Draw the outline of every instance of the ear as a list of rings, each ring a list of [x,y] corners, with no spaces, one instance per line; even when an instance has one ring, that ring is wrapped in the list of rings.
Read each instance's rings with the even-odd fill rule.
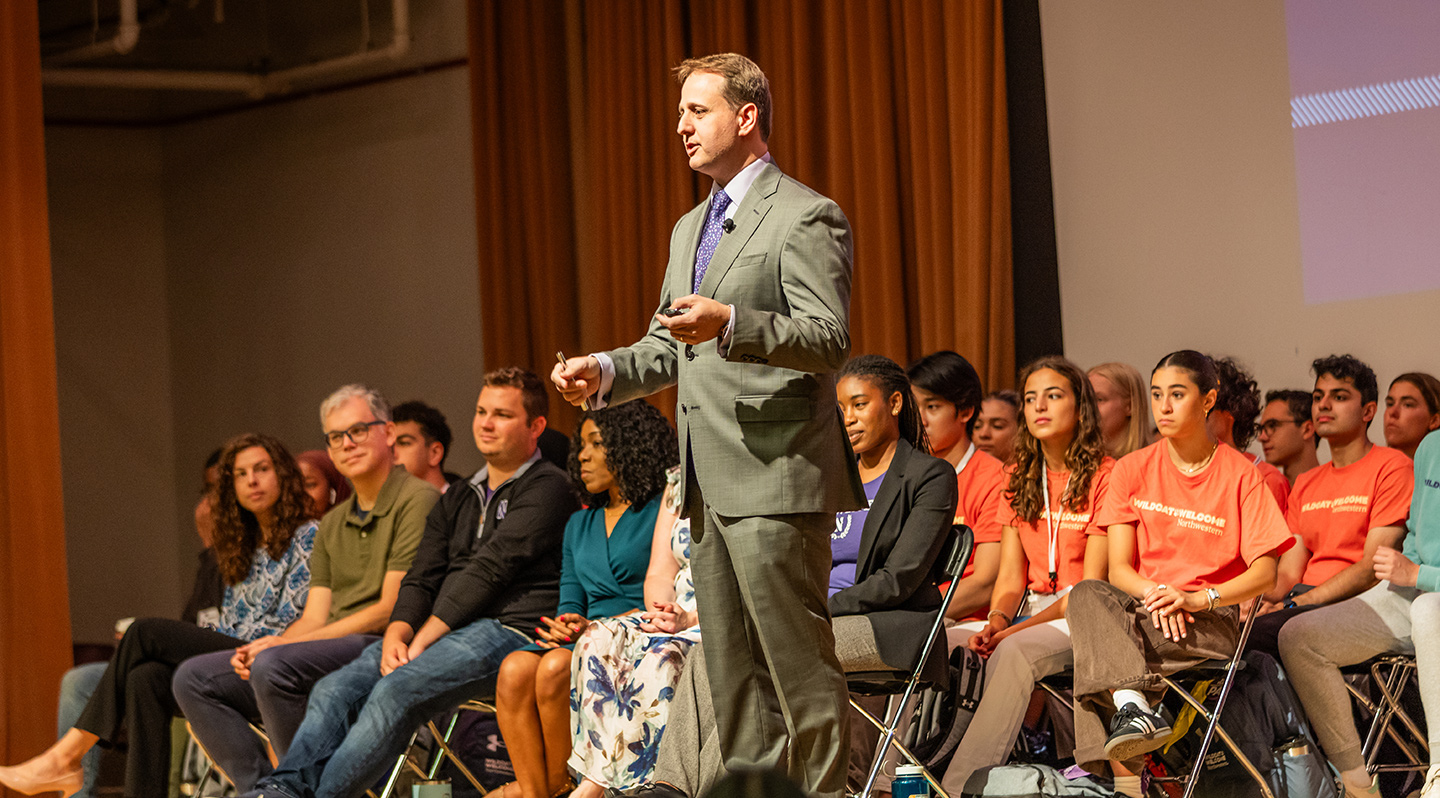
[[[547,418],[544,416],[538,416],[530,421],[529,425],[532,436],[537,439],[544,431],[547,427]]]
[[[438,467],[443,459],[445,453],[444,446],[438,441],[433,441],[428,445],[427,458],[428,465],[432,468]]]
[[[758,107],[753,103],[747,103],[740,108],[737,112],[737,120],[739,124],[738,132],[742,137],[750,134],[758,129]]]
[[[395,445],[397,438],[396,428],[394,422],[393,421],[385,423],[384,429],[387,446],[392,447]]]
[[[1430,417],[1429,422],[1426,430],[1433,431],[1440,428],[1440,414],[1432,414]]]
[[[977,408],[968,408],[963,410],[957,409],[955,419],[957,422],[963,425],[968,424],[973,417],[977,414]]]
[[[1216,389],[1212,389],[1205,394],[1202,400],[1202,406],[1207,416],[1214,408],[1218,400],[1218,393]]]
[[[901,392],[897,391],[891,395],[889,404],[891,415],[898,417],[903,410],[904,402],[904,398]]]
[[[1378,403],[1374,401],[1365,403],[1362,412],[1362,419],[1367,426],[1373,420],[1377,413],[1378,407]]]
[[[1313,440],[1315,437],[1315,427],[1314,422],[1310,420],[1307,420],[1300,423],[1299,427],[1302,435],[1302,440]]]

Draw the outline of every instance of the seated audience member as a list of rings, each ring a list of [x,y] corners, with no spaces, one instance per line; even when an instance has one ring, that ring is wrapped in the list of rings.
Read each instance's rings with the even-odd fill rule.
[[[1013,440],[1018,422],[1019,408],[1019,397],[1015,391],[1003,390],[993,392],[986,396],[982,402],[978,421],[973,436],[977,447],[1003,463],[1008,461],[1013,450]]]
[[[539,640],[508,655],[500,667],[496,691],[497,719],[517,780],[499,791],[499,798],[545,798],[571,788],[567,767],[574,745],[596,747],[574,752],[582,763],[621,748],[623,734],[633,730],[638,698],[655,698],[672,688],[663,683],[647,684],[636,697],[616,685],[582,672],[583,683],[572,689],[573,642],[592,621],[619,616],[637,617],[643,610],[645,582],[667,471],[679,461],[676,434],[656,408],[646,402],[632,402],[585,413],[571,447],[570,476],[586,495],[586,508],[574,513],[565,524],[559,602],[554,618],[540,617]],[[641,719],[629,764],[641,766],[652,759],[659,734]],[[604,794],[603,772],[586,772],[573,793],[577,798]],[[572,694],[580,707],[572,714]],[[670,641],[656,638],[655,643],[668,647]]]
[[[1266,462],[1281,469],[1292,488],[1300,475],[1318,466],[1317,452],[1319,441],[1311,415],[1313,399],[1310,392],[1297,390],[1272,390],[1265,395],[1265,406],[1257,430],[1257,438],[1261,442]]]
[[[860,527],[855,570],[832,571],[832,590],[828,601],[841,665],[854,670],[907,667],[923,646],[941,599],[934,572],[956,511],[957,487],[950,464],[929,455],[922,420],[904,371],[894,362],[878,356],[860,356],[849,361],[840,371],[837,392],[871,505],[851,518],[851,528]],[[691,652],[672,703],[670,717],[659,749],[652,784],[630,794],[658,796],[700,796],[725,775],[702,643]],[[847,559],[844,542],[835,539],[833,559]]]
[[[1398,451],[1371,443],[1366,432],[1375,414],[1378,389],[1374,373],[1368,366],[1347,354],[1317,359],[1312,366],[1316,376],[1312,407],[1318,434],[1329,444],[1332,460],[1298,477],[1285,514],[1297,544],[1281,558],[1276,585],[1266,593],[1265,616],[1257,620],[1252,632],[1250,647],[1278,656],[1278,637],[1281,627],[1299,613],[1359,595],[1376,584],[1372,559],[1379,548],[1399,546],[1410,504],[1413,476],[1411,461]]]
[[[701,638],[690,566],[690,521],[681,517],[680,466],[667,470],[667,482],[654,530],[644,587],[646,612],[592,622],[577,640],[571,667],[571,690],[573,739],[569,765],[581,778],[605,788],[621,790],[644,784],[650,778],[656,748],[663,733],[671,700],[689,650]],[[623,714],[612,704],[616,694],[634,695],[644,711]],[[583,781],[578,791],[591,791]]]
[[[562,529],[577,502],[564,473],[537,454],[536,439],[547,423],[548,399],[539,377],[521,369],[507,368],[486,373],[472,424],[475,442],[488,465],[443,496],[427,518],[423,539],[399,590],[383,639],[370,643],[356,659],[315,683],[305,717],[281,763],[248,794],[282,798],[358,796],[379,779],[405,749],[412,733],[427,719],[474,696],[492,682],[505,655],[529,642],[519,630],[532,628],[557,599]]]
[[[1247,451],[1257,430],[1256,419],[1260,412],[1260,394],[1258,385],[1250,374],[1231,358],[1212,358],[1218,377],[1217,400],[1208,417],[1210,433],[1226,445],[1231,446],[1251,460],[1261,473],[1282,511],[1286,508],[1290,490],[1290,483],[1279,469],[1265,461],[1262,455],[1252,455]]]
[[[1065,614],[1069,592],[1082,579],[1106,579],[1108,562],[1106,532],[1094,523],[1115,461],[1105,453],[1093,384],[1078,368],[1064,358],[1045,357],[1029,365],[1021,372],[1023,423],[1017,432],[1015,457],[1008,469],[1007,499],[995,511],[1003,528],[1000,571],[990,602],[988,623],[965,642],[989,661],[981,701],[942,781],[951,795],[959,795],[972,772],[980,768],[1003,763],[1014,746],[1037,680],[1072,666],[1070,634]]]
[[[399,403],[392,410],[395,432],[394,454],[396,462],[404,467],[410,474],[428,482],[444,493],[449,485],[462,478],[444,470],[453,436],[445,417],[438,409],[418,400]]]
[[[98,743],[112,745],[123,728],[127,731],[128,747],[124,795],[128,798],[164,797],[169,793],[170,720],[177,710],[170,691],[171,677],[177,664],[196,654],[231,649],[250,640],[283,631],[300,616],[309,580],[308,559],[316,532],[296,462],[278,440],[264,435],[243,435],[230,441],[224,449],[216,501],[214,543],[219,569],[227,585],[216,624],[203,629],[188,622],[144,617],[132,623],[75,726],[43,753],[19,766],[0,768],[0,784],[27,794],[54,791],[70,794],[82,785],[81,757]]]
[[[440,495],[432,486],[395,465],[392,458],[394,431],[389,405],[379,393],[358,384],[339,388],[320,405],[323,434],[336,468],[353,484],[354,494],[323,516],[310,561],[311,579],[303,616],[281,634],[263,637],[233,652],[208,653],[189,660],[178,668],[172,688],[196,736],[217,764],[242,791],[247,789],[272,768],[262,742],[249,728],[250,721],[262,721],[276,755],[284,756],[305,714],[307,699],[316,680],[355,659],[383,630],[422,535],[426,517]]]
[[[977,447],[971,437],[977,422],[983,393],[979,376],[971,364],[956,352],[944,351],[926,356],[909,367],[907,373],[933,455],[950,463],[955,469],[959,494],[954,523],[970,525],[974,531],[976,547],[947,615],[956,622],[968,619],[982,620],[998,568],[1000,549],[1000,528],[994,517],[1004,482],[1001,462]]]
[[[1108,534],[1109,581],[1083,580],[1071,591],[1066,614],[1074,651],[1076,762],[1094,774],[1109,759],[1119,795],[1140,796],[1139,768],[1146,753],[1164,744],[1172,729],[1150,706],[1163,692],[1158,678],[1203,661],[1234,656],[1239,634],[1237,605],[1273,587],[1278,556],[1293,542],[1280,511],[1258,471],[1242,453],[1221,443],[1207,430],[1206,415],[1216,403],[1217,372],[1209,357],[1189,349],[1167,354],[1151,373],[1151,406],[1162,440],[1116,463],[1097,522]]]
[[[225,585],[220,575],[212,546],[214,531],[213,509],[214,493],[219,481],[221,449],[215,449],[205,461],[202,489],[194,511],[195,528],[202,545],[190,595],[179,619],[202,626],[205,618],[218,612],[222,601]],[[79,719],[108,666],[108,662],[89,662],[70,669],[62,676],[57,713],[58,736],[63,736]],[[83,756],[84,784],[75,794],[79,798],[90,798],[99,772],[101,749],[96,746]],[[124,636],[117,631],[115,638],[118,642]]]
[[[1431,752],[1440,751],[1440,680],[1436,676],[1436,664],[1440,657],[1440,542],[1440,433],[1428,435],[1416,451],[1413,494],[1403,552],[1385,546],[1377,550],[1374,558],[1375,576],[1381,581],[1362,594],[1291,620],[1280,633],[1280,649],[1284,665],[1328,761],[1342,772],[1346,796],[1379,796],[1378,786],[1366,770],[1346,688],[1338,668],[1362,662],[1385,653],[1412,655],[1417,659],[1419,684]],[[1440,770],[1432,756],[1420,797],[1440,797]]]
[[[307,450],[296,456],[302,475],[306,494],[310,497],[312,516],[321,519],[332,507],[348,498],[352,492],[351,486],[336,468],[327,452],[320,450]]]
[[[1383,432],[1386,445],[1400,451],[1412,459],[1421,440],[1440,426],[1440,380],[1429,374],[1418,372],[1409,372],[1396,377],[1390,385],[1385,402]]]
[[[1107,455],[1117,459],[1153,443],[1153,438],[1146,398],[1147,390],[1143,377],[1133,366],[1118,362],[1107,362],[1092,367],[1087,373],[1095,394],[1099,415],[1099,422]]]

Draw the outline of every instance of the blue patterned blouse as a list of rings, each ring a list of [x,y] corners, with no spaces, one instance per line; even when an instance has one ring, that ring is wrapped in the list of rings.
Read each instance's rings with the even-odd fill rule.
[[[305,605],[310,579],[309,559],[318,528],[316,522],[310,521],[297,528],[289,548],[279,560],[272,559],[264,548],[257,549],[253,556],[250,572],[242,582],[225,588],[217,631],[247,641],[270,635],[279,634],[300,617]]]

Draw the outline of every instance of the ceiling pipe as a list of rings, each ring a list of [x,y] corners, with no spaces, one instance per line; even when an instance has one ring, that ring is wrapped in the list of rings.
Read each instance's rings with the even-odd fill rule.
[[[392,0],[392,21],[394,34],[388,46],[372,50],[366,49],[349,55],[266,74],[237,72],[143,69],[47,68],[42,70],[42,83],[47,86],[121,88],[126,89],[237,92],[256,98],[289,92],[295,84],[378,62],[397,59],[407,54],[411,46],[409,0]],[[137,0],[121,0],[134,6]]]
[[[119,9],[119,22],[116,34],[112,39],[97,42],[57,54],[44,60],[45,65],[63,65],[108,56],[127,54],[133,50],[139,39],[141,27],[138,18],[138,0],[120,0]]]

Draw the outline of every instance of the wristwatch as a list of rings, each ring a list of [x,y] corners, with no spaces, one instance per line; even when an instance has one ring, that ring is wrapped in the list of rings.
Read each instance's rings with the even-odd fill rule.
[[[1218,590],[1214,587],[1208,587],[1205,591],[1208,602],[1207,610],[1213,611],[1219,603],[1221,599],[1221,596]]]

